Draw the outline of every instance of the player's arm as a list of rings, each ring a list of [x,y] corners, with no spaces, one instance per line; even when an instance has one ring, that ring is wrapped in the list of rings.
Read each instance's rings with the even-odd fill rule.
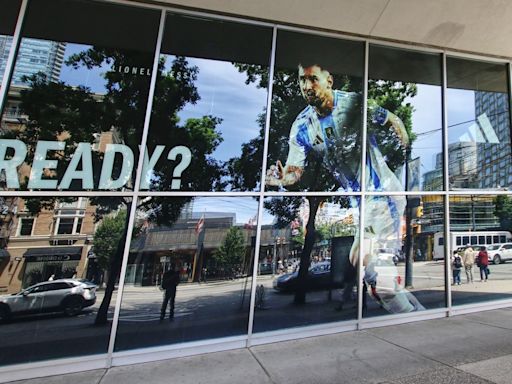
[[[409,145],[409,136],[406,129],[404,124],[400,118],[388,110],[379,106],[375,101],[369,99],[368,103],[368,107],[370,116],[373,122],[382,126],[391,125],[401,141],[403,146],[406,147]]]

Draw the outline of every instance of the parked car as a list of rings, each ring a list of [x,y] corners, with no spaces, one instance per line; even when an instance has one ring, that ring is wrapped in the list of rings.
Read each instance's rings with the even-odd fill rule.
[[[36,284],[11,295],[0,296],[0,320],[5,321],[14,316],[52,312],[63,312],[69,316],[75,316],[81,312],[83,308],[91,306],[96,302],[96,285],[86,280],[68,279],[57,279],[59,280],[47,281]]]
[[[319,262],[310,266],[306,281],[306,290],[314,290],[329,289],[332,285],[330,266],[331,266],[330,262]],[[273,288],[278,291],[283,292],[291,292],[296,291],[299,283],[298,279],[299,267],[294,272],[281,275],[273,280]]]
[[[489,262],[493,262],[495,264],[499,264],[508,260],[512,260],[512,243],[505,243],[501,244],[494,244],[487,247]]]
[[[397,264],[399,260],[398,252],[394,249],[390,248],[379,248],[375,250],[376,254],[376,264],[379,265],[397,265]]]

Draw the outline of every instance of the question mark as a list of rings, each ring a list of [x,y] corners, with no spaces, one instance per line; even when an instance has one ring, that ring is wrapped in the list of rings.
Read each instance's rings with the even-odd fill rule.
[[[181,175],[184,170],[190,165],[192,156],[191,157],[191,152],[189,148],[184,146],[176,146],[171,149],[168,154],[168,160],[176,160],[177,155],[181,155],[181,160],[178,165],[174,168],[173,173],[173,179],[171,185],[171,189],[180,189],[181,185]]]

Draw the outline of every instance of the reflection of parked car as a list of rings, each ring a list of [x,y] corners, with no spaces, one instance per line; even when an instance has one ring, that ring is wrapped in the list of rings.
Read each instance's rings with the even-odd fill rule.
[[[331,283],[330,262],[321,262],[311,265],[309,269],[306,282],[306,290],[327,289],[331,287]],[[285,274],[278,277],[273,281],[273,289],[284,292],[292,292],[296,290],[298,286],[298,279],[299,267],[294,272]]]
[[[36,284],[12,295],[0,296],[0,320],[7,320],[16,315],[33,314],[48,312],[58,312],[63,311],[66,315],[71,316],[79,314],[83,308],[93,305],[96,301],[96,285],[86,280],[66,279],[59,279],[61,280],[48,281]]]
[[[375,251],[377,256],[376,261],[377,265],[397,265],[399,258],[396,251],[394,249],[390,248],[379,248]]]
[[[512,243],[505,243],[499,244],[489,245],[487,248],[489,261],[495,264],[499,264],[507,260],[512,260]]]

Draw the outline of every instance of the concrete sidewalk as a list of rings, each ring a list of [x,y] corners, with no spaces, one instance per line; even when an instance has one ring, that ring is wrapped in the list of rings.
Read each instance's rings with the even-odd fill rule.
[[[220,383],[225,384],[297,384],[344,383],[417,384],[512,383],[512,308],[412,323],[264,345],[250,348],[147,363],[45,378],[17,381],[16,384],[141,384],[173,383],[182,384]]]

